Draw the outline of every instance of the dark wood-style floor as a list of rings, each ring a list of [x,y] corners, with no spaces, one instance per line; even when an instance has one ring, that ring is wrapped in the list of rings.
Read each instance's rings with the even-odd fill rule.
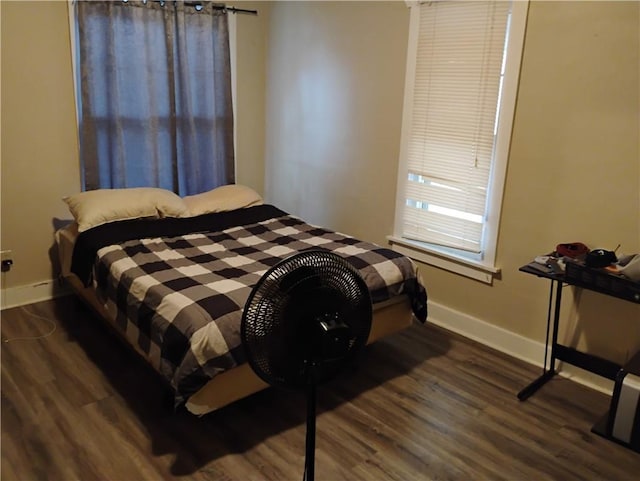
[[[545,480],[640,480],[640,455],[589,432],[592,425],[608,409],[609,397],[558,377],[526,402],[518,402],[515,393],[538,373],[538,369],[436,327],[418,325],[367,348],[358,367],[319,389],[317,429],[316,480]],[[47,338],[2,342],[1,476],[3,480],[154,480],[179,478],[193,480],[301,480],[304,462],[305,406],[303,394],[269,389],[202,418],[167,411],[164,387],[154,373],[102,326],[93,314],[71,296],[2,312],[2,340],[45,334],[51,325],[30,313],[56,320],[57,330]]]

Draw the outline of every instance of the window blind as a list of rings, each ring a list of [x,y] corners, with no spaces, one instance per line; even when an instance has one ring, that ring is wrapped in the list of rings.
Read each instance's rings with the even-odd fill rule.
[[[497,116],[504,65],[505,49],[511,3],[506,1],[447,1],[430,2],[420,5],[419,27],[411,119],[407,149],[407,172],[401,234],[407,238],[481,253],[483,230],[497,125]]]

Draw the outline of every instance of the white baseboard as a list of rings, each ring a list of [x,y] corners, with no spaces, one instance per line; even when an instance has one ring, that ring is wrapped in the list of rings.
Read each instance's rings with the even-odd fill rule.
[[[61,285],[57,280],[46,280],[35,284],[5,288],[1,289],[0,308],[2,310],[47,300],[62,296],[71,294],[72,293],[69,287]]]
[[[440,304],[428,301],[429,315],[428,322],[444,328],[528,363],[542,368],[544,360],[544,343],[533,340]],[[566,363],[558,363],[557,367],[560,376],[567,378],[609,395],[612,393],[614,382],[607,379]],[[533,380],[523,379],[523,387]],[[545,323],[545,319],[541,318],[540,322]]]

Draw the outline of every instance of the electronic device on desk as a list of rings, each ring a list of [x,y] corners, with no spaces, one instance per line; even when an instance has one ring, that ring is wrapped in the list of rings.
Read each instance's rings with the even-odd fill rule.
[[[542,273],[547,274],[562,274],[564,271],[564,264],[562,260],[555,257],[551,255],[544,255],[535,257],[534,261],[528,264],[529,267]]]

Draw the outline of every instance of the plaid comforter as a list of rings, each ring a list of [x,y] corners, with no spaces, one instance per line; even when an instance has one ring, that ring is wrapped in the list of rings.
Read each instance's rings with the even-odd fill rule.
[[[212,214],[192,219],[127,221],[101,226],[81,234],[75,248],[72,269],[88,283],[92,281],[116,323],[130,341],[141,349],[155,368],[169,381],[176,394],[176,405],[183,402],[217,374],[245,362],[240,333],[242,310],[252,288],[269,268],[291,254],[311,248],[322,248],[341,254],[358,269],[370,290],[373,303],[379,303],[398,295],[409,295],[415,316],[423,323],[426,319],[426,291],[419,281],[414,264],[407,258],[393,251],[336,232],[310,225],[271,206],[264,205],[222,214]],[[92,259],[93,271],[87,267],[87,259]],[[154,232],[150,237],[141,232]]]

